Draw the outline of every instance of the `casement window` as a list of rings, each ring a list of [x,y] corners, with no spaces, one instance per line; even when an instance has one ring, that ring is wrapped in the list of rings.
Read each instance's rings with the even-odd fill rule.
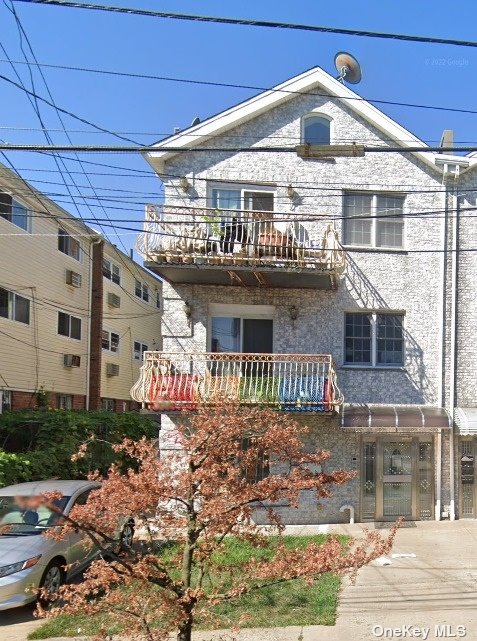
[[[302,132],[301,139],[303,144],[320,145],[330,145],[331,133],[331,121],[328,117],[318,114],[308,114],[302,118]]]
[[[121,281],[120,272],[120,267],[108,259],[104,258],[103,261],[103,265],[102,269],[104,277],[119,285]]]
[[[147,284],[147,283],[141,281],[136,279],[135,282],[135,295],[139,298],[140,298],[146,302],[149,302],[149,288]]]
[[[0,217],[21,228],[30,232],[31,218],[29,210],[22,204],[10,195],[0,191]]]
[[[56,403],[57,409],[67,410],[71,410],[73,407],[73,396],[71,395],[59,394],[56,397]]]
[[[144,344],[138,341],[134,341],[133,348],[133,359],[142,361],[144,352],[148,351],[148,347],[147,344]]]
[[[369,247],[404,248],[404,196],[350,192],[344,194],[344,232],[343,239],[345,245],[351,245]]]
[[[106,411],[109,411],[114,412],[115,410],[115,403],[114,399],[107,398],[103,398],[101,401],[102,409]]]
[[[81,319],[62,312],[58,312],[58,334],[60,335],[79,340],[81,340]]]
[[[4,288],[0,288],[0,317],[6,318],[12,320],[26,324],[30,324],[30,300]]]
[[[102,330],[102,349],[108,351],[115,353],[119,353],[119,345],[120,339],[119,334],[105,330]]]
[[[78,261],[80,260],[80,244],[78,240],[74,238],[67,232],[59,227],[58,232],[58,250],[67,255],[73,258]]]
[[[404,314],[368,312],[354,312],[345,314],[345,365],[353,365],[379,367],[399,367],[404,365]]]

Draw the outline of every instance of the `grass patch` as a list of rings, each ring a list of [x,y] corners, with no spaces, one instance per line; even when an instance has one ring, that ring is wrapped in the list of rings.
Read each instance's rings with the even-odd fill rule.
[[[269,587],[216,606],[214,610],[217,620],[217,627],[227,628],[241,620],[241,627],[276,627],[310,625],[334,625],[340,584],[339,577],[328,574],[322,576],[310,587],[300,580]],[[322,544],[328,536],[323,535],[270,537],[270,545],[265,548],[257,548],[232,537],[226,539],[224,549],[214,557],[217,562],[226,566],[237,566],[251,559],[265,560],[273,557],[275,548],[279,540],[288,548],[295,549],[305,548],[311,542]],[[31,640],[60,636],[90,636],[96,634],[102,626],[109,634],[122,634],[126,629],[106,615],[99,617],[61,615],[54,619],[47,620],[45,624],[28,635]],[[176,551],[173,546],[167,546],[162,553],[162,557],[172,557]],[[197,620],[197,629],[207,627]],[[344,543],[348,537],[339,537]]]

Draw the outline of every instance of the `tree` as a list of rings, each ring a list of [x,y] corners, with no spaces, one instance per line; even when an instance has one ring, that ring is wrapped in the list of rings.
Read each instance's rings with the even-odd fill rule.
[[[373,531],[365,540],[349,546],[332,537],[320,546],[313,543],[300,550],[289,550],[280,542],[273,557],[266,560],[249,560],[224,569],[220,553],[230,535],[259,547],[267,546],[269,539],[252,520],[257,507],[263,507],[275,531],[280,534],[284,527],[274,504],[288,502],[292,508],[298,506],[300,491],[313,491],[319,500],[330,496],[333,486],[343,484],[354,476],[354,472],[338,471],[328,474],[318,470],[331,454],[325,451],[308,452],[303,443],[308,429],[288,415],[260,409],[251,410],[225,406],[217,410],[201,410],[184,418],[177,432],[178,452],[158,458],[157,444],[144,440],[137,442],[127,440],[114,448],[136,461],[137,465],[125,474],[113,465],[99,490],[93,492],[86,505],[76,507],[64,527],[63,535],[71,528],[79,527],[87,533],[93,543],[104,549],[110,546],[117,523],[132,514],[145,528],[147,538],[138,552],[124,543],[112,562],[97,559],[86,573],[84,582],[61,588],[62,608],[52,608],[51,615],[61,612],[94,614],[107,611],[116,619],[126,620],[130,632],[144,633],[149,640],[162,639],[176,629],[178,641],[189,641],[196,618],[212,617],[212,606],[266,586],[301,579],[311,582],[325,572],[352,572],[390,550],[395,530],[385,539]],[[157,538],[175,543],[160,554],[157,549]],[[151,628],[152,617],[164,622],[160,630]]]

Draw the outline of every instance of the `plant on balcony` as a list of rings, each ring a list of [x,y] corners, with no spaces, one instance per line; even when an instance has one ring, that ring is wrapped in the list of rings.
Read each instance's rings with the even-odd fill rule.
[[[259,506],[287,502],[292,508],[298,506],[302,490],[313,491],[317,501],[329,496],[335,486],[347,482],[356,473],[339,470],[327,474],[315,471],[332,455],[325,451],[308,452],[304,444],[307,428],[289,417],[269,410],[238,409],[227,404],[218,410],[200,411],[184,420],[178,427],[175,453],[158,458],[155,443],[144,440],[137,442],[127,440],[115,448],[135,460],[135,466],[124,475],[113,466],[99,490],[92,492],[86,505],[76,507],[63,528],[63,536],[80,528],[104,551],[110,543],[118,522],[134,514],[146,537],[138,550],[121,542],[121,550],[109,563],[101,559],[94,562],[80,584],[62,586],[60,593],[61,605],[44,615],[86,613],[90,618],[108,616],[110,624],[123,626],[129,637],[152,641],[166,639],[175,630],[178,641],[190,641],[193,628],[198,624],[213,626],[219,606],[240,601],[246,594],[253,594],[277,585],[287,586],[302,581],[309,585],[325,574],[355,573],[357,569],[390,550],[396,528],[384,539],[378,532],[368,532],[364,540],[349,543],[332,536],[321,545],[314,541],[303,541],[302,545],[290,549],[281,537],[283,526],[278,511],[272,507],[266,508],[272,531],[278,535],[274,542],[255,524],[253,516]],[[255,548],[256,553],[228,558],[226,552],[232,537]],[[78,455],[83,455],[88,448],[85,442]],[[102,628],[101,636],[106,639],[109,630]],[[235,617],[231,623],[236,626],[242,622]],[[164,541],[158,552],[158,540]]]

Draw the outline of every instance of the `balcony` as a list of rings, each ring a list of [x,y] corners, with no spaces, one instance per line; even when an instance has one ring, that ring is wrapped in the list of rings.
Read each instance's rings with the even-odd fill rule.
[[[146,206],[146,217],[143,233],[139,235],[136,247],[145,260],[145,266],[170,283],[216,285],[233,285],[247,287],[265,287],[335,289],[339,278],[345,270],[345,253],[339,241],[334,226],[323,217],[314,214],[267,212],[182,207]],[[316,240],[310,239],[311,233],[301,222],[305,215],[313,224],[313,233],[317,233]]]
[[[337,386],[335,368],[331,355],[313,354],[198,353],[151,352],[144,352],[144,361],[139,379],[131,390],[132,398],[151,410],[161,412],[192,411],[200,407],[215,406],[228,402],[244,405],[266,407],[283,411],[332,413],[342,404],[343,398]]]

